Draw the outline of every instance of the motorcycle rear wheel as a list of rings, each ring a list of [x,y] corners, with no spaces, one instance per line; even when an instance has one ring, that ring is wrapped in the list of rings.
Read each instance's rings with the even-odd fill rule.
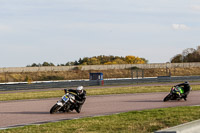
[[[58,112],[61,106],[56,104],[50,109],[50,114],[54,114],[54,113]]]

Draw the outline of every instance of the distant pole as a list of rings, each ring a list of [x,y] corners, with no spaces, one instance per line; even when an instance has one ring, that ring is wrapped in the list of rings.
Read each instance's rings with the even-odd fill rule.
[[[131,77],[133,80],[133,70],[131,68]]]
[[[144,77],[144,70],[142,68],[142,80]]]
[[[7,82],[7,72],[5,72],[5,82]]]
[[[6,82],[6,71],[4,75],[5,75],[4,79],[5,78],[4,82]]]

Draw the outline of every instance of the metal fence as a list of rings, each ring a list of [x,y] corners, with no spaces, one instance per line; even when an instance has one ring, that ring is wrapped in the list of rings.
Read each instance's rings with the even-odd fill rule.
[[[80,85],[85,86],[90,86],[109,85],[124,85],[131,84],[144,83],[163,82],[175,82],[194,81],[200,81],[200,76],[185,76],[179,77],[161,76],[163,77],[152,78],[134,79],[124,79],[104,80],[100,80],[88,81],[90,80],[84,81],[69,81],[51,82],[40,82],[28,84],[29,83],[24,83],[6,84],[0,84],[0,91],[18,90],[37,89],[57,88],[61,88],[76,87]]]

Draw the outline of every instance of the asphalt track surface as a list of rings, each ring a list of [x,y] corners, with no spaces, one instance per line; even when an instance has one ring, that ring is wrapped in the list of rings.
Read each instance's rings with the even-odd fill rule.
[[[50,109],[56,102],[60,98],[55,98],[35,100],[26,100],[12,101],[0,102],[0,129],[4,129],[12,127],[28,125],[33,124],[38,124],[63,120],[78,119],[76,118],[89,117],[102,115],[117,114],[115,113],[126,112],[136,110],[141,110],[158,108],[162,108],[180,106],[193,106],[200,105],[200,91],[191,91],[187,101],[182,100],[180,101],[176,101],[162,102],[163,98],[168,94],[167,92],[157,93],[148,93],[130,94],[110,95],[92,96],[88,96],[84,105],[83,106],[82,110],[79,114],[74,111],[69,113],[65,113],[49,114]]]

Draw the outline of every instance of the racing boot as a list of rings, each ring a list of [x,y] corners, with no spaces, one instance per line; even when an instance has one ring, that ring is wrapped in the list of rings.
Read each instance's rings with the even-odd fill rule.
[[[83,105],[79,105],[78,107],[77,105],[75,109],[77,113],[80,113],[82,106]]]
[[[186,95],[182,97],[185,99],[183,100],[187,101],[187,95]]]

